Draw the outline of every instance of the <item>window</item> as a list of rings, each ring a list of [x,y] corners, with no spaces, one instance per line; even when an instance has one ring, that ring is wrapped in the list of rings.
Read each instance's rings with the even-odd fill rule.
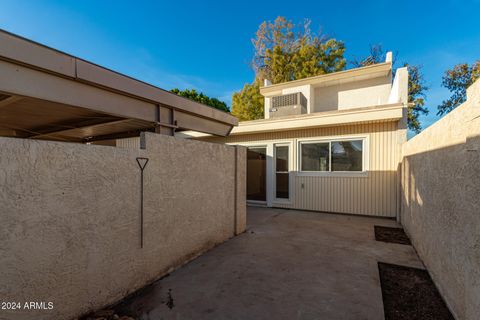
[[[363,140],[353,140],[351,141],[339,141],[331,142],[331,163],[332,171],[362,171],[363,165],[362,161],[363,155]]]
[[[276,199],[289,199],[289,146],[283,145],[275,145],[275,171]]]
[[[325,143],[305,143],[301,145],[301,171],[329,171],[330,164],[329,155],[329,142]]]
[[[359,139],[357,140],[346,140],[314,142],[303,142],[300,144],[301,154],[300,164],[301,164],[300,170],[306,172],[359,172],[363,171],[364,164],[363,157],[363,139]]]

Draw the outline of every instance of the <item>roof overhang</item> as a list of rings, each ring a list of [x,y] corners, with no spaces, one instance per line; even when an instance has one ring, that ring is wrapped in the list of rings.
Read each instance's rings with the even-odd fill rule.
[[[398,121],[402,119],[406,110],[402,103],[388,105],[333,111],[323,112],[301,115],[293,117],[287,117],[275,119],[265,119],[241,122],[238,127],[234,128],[230,135],[239,135],[279,131],[284,131],[305,129],[321,127],[326,127],[352,125],[363,123],[380,122]],[[182,136],[194,138],[206,137],[206,134],[195,132],[185,132]]]
[[[267,97],[282,94],[282,90],[294,87],[309,85],[316,87],[330,86],[348,83],[382,77],[387,77],[390,75],[392,68],[391,62],[385,62],[363,67],[337,72],[296,80],[261,87],[260,92],[262,95]]]
[[[87,141],[116,138],[135,135],[142,131],[153,131],[159,128],[183,130],[193,130],[215,135],[226,136],[238,122],[237,118],[227,113],[179,96],[159,88],[48,47],[0,30],[0,109],[0,135],[72,141]]]

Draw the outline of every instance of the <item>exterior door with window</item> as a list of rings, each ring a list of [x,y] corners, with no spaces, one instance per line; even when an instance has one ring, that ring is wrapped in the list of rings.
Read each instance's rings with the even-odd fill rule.
[[[276,144],[274,147],[274,152],[275,160],[274,164],[275,168],[274,176],[275,182],[274,187],[275,185],[275,199],[282,200],[290,200],[290,193],[289,160],[290,156],[289,151],[290,148],[289,145]]]

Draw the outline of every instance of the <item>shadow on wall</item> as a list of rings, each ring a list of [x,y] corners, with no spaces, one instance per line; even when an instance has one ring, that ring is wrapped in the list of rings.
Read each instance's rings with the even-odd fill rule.
[[[401,221],[410,237],[419,255],[425,264],[438,288],[457,319],[476,319],[480,313],[480,135],[466,137],[465,142],[404,157],[401,170],[402,188]]]
[[[49,310],[29,309],[0,311],[1,319],[70,319],[111,304],[187,262],[203,252],[245,230],[246,219],[245,196],[245,166],[246,150],[242,148],[188,140],[145,132],[144,149],[132,149],[37,140],[0,137],[0,258],[0,294],[5,301],[30,301],[34,299],[53,303],[54,308]],[[143,181],[137,162],[138,157],[149,158]]]

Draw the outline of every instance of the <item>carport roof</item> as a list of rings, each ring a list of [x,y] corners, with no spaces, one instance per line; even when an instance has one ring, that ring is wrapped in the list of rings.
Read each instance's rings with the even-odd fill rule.
[[[159,129],[192,130],[222,136],[228,135],[234,126],[238,125],[238,120],[230,114],[179,96],[154,86],[59,51],[7,32],[0,29],[0,110],[0,135],[18,137],[73,141],[80,142],[111,139],[137,135],[142,131],[152,131],[163,132]]]

